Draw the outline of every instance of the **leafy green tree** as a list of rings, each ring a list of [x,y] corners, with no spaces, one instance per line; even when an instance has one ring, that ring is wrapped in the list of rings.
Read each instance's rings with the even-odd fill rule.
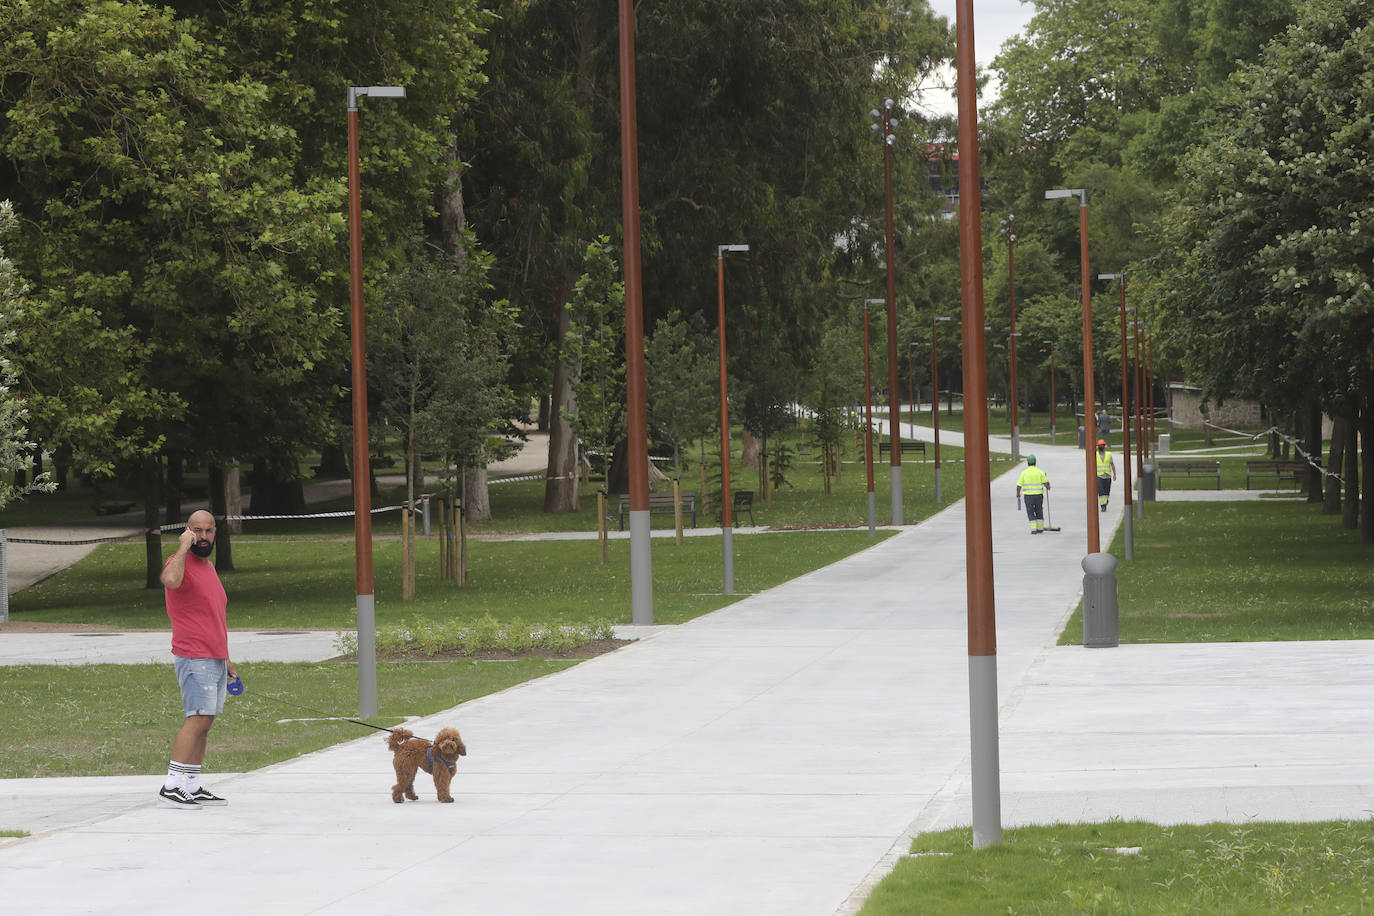
[[[948,24],[922,4],[904,8],[879,0],[764,0],[746,7],[726,0],[691,0],[640,6],[637,11],[636,66],[646,322],[650,326],[673,310],[714,319],[715,289],[709,261],[716,244],[747,240],[758,255],[746,300],[756,313],[738,327],[781,329],[774,344],[800,363],[815,344],[823,316],[833,303],[837,276],[851,274],[834,241],[853,232],[856,200],[865,217],[862,235],[882,212],[881,150],[868,129],[865,113],[887,95],[910,99],[953,50]],[[507,0],[491,4],[501,15],[490,34],[491,79],[481,99],[474,135],[490,141],[489,151],[475,156],[468,191],[473,222],[501,265],[497,290],[519,304],[548,342],[558,341],[558,309],[578,275],[581,248],[619,222],[619,160],[619,124],[615,18],[609,5],[581,0]],[[568,452],[551,446],[550,477],[566,476]],[[909,179],[917,168],[908,156],[902,166]],[[867,240],[852,251],[867,252]]]
[[[645,355],[648,421],[653,434],[672,445],[674,466],[680,473],[682,448],[691,442],[704,436],[716,423],[718,405],[717,386],[717,361],[712,350],[713,337],[696,321],[687,321],[676,310],[659,320],[647,342]]]
[[[1374,234],[1369,231],[1369,214],[1374,211],[1374,169],[1367,154],[1374,132],[1369,85],[1374,73],[1374,33],[1367,27],[1374,9],[1370,0],[1320,0],[1303,9],[1295,26],[1266,48],[1260,60],[1235,72],[1217,106],[1217,120],[1188,164],[1185,181],[1168,222],[1166,255],[1158,264],[1163,277],[1151,300],[1162,313],[1165,338],[1212,398],[1255,397],[1269,404],[1301,408],[1314,396],[1327,411],[1357,421],[1367,444],[1374,431],[1374,300],[1368,268],[1374,257]],[[1361,519],[1363,540],[1374,544],[1374,507],[1365,499]],[[1366,446],[1363,469],[1368,480],[1374,459]]]
[[[607,239],[603,237],[587,246],[584,259],[585,271],[573,289],[573,296],[567,307],[571,318],[571,326],[564,340],[571,371],[575,408],[566,414],[581,441],[590,449],[599,453],[608,483],[612,448],[624,435],[626,422],[623,329],[624,292],[617,262]]]
[[[135,468],[149,529],[156,527],[161,452],[192,449],[213,460],[260,428],[290,434],[251,407],[275,402],[283,415],[306,408],[310,400],[289,396],[340,343],[338,315],[300,275],[319,275],[341,227],[339,186],[297,181],[295,133],[271,117],[263,84],[232,73],[222,54],[166,8],[135,3],[94,5],[54,0],[18,6],[6,32],[0,63],[0,152],[27,230],[16,250],[35,281],[21,372],[45,443],[70,446],[82,470],[109,475],[121,464]],[[149,536],[149,586],[155,588],[160,549]]]
[[[22,318],[22,302],[25,286],[5,252],[2,240],[12,231],[14,219],[11,204],[0,201],[0,509],[30,491],[52,489],[52,484],[42,477],[17,487],[11,475],[27,465],[34,444],[27,440],[27,409],[11,389],[16,380],[7,355],[17,338],[12,326]]]

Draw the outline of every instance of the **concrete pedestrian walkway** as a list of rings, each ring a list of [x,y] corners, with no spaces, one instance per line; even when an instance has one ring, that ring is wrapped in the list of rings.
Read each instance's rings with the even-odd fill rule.
[[[441,805],[421,780],[419,803],[392,804],[390,756],[376,734],[247,774],[207,774],[206,782],[231,804],[187,813],[155,802],[158,776],[101,780],[13,780],[0,783],[0,827],[33,829],[23,812],[69,807],[117,790],[143,793],[133,807],[111,813],[92,800],[89,820],[0,846],[0,885],[9,908],[56,913],[180,913],[197,898],[224,912],[370,914],[442,899],[467,912],[512,914],[851,914],[901,855],[912,832],[970,823],[963,511],[960,504],[851,558],[571,669],[413,722],[417,735],[459,726],[470,749],[454,780],[455,805]],[[1374,678],[1374,642],[1127,647],[1095,650],[1054,645],[1081,589],[1085,505],[1081,451],[1035,446],[1051,478],[1053,518],[1064,531],[1032,537],[1014,501],[1014,471],[993,483],[1003,824],[1117,817],[1173,821],[1368,817],[1373,810],[1374,708],[1365,701]],[[1102,518],[1104,544],[1122,517],[1120,500]]]

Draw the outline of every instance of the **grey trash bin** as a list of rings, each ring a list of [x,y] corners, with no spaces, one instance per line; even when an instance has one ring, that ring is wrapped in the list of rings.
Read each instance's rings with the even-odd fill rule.
[[[1081,562],[1084,572],[1083,587],[1083,630],[1085,647],[1116,647],[1119,640],[1119,628],[1116,579],[1115,578],[1116,558],[1110,553],[1100,552],[1087,555]]]
[[[1156,469],[1154,464],[1146,462],[1143,466],[1139,486],[1139,496],[1141,500],[1156,501]]]
[[[1086,437],[1086,430],[1084,426],[1079,426],[1077,435],[1078,449],[1085,449]]]

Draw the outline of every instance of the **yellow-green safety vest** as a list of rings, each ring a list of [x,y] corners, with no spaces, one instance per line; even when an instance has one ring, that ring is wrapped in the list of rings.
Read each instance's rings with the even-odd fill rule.
[[[1113,460],[1110,452],[1104,449],[1097,453],[1097,476],[1110,478],[1112,475],[1112,464]]]
[[[1028,466],[1018,477],[1017,485],[1024,495],[1038,495],[1043,494],[1045,485],[1048,481],[1047,474],[1035,466]]]

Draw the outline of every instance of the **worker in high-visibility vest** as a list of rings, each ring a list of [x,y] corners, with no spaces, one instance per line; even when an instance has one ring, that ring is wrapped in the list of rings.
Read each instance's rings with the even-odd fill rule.
[[[1033,453],[1027,456],[1027,467],[1019,474],[1016,486],[1016,494],[1019,510],[1024,494],[1025,506],[1029,521],[1031,534],[1038,535],[1045,530],[1043,510],[1044,494],[1051,487],[1047,474],[1036,465],[1037,459]]]
[[[1100,438],[1097,442],[1097,483],[1100,512],[1106,512],[1111,490],[1111,485],[1117,474],[1114,459],[1111,453],[1107,451],[1107,442]]]

